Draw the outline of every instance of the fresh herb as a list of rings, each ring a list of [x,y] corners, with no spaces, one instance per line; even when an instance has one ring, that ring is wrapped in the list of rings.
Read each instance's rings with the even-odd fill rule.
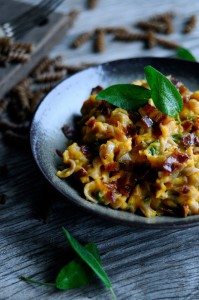
[[[101,192],[97,192],[96,194],[96,198],[99,203],[103,203],[103,198],[100,193]]]
[[[145,197],[144,199],[144,203],[149,203],[151,199],[149,198],[151,197]]]
[[[180,143],[180,142],[182,138],[182,134],[174,134],[173,133],[172,138],[175,143]]]
[[[56,278],[55,283],[46,283],[38,281],[33,280],[29,278],[23,277],[25,276],[20,276],[20,279],[27,282],[45,286],[53,286],[59,289],[65,290],[70,289],[81,287],[91,282],[94,273],[85,263],[81,258],[77,258],[73,260],[72,260],[61,269]],[[97,259],[100,264],[101,262],[101,258],[100,260],[99,252],[95,244],[94,243],[90,243],[86,245],[85,244],[85,248]]]
[[[95,257],[84,247],[64,228],[63,229],[64,234],[72,247],[82,259],[95,273],[101,280],[110,290],[114,299],[116,299],[116,296],[112,287],[111,281],[106,273],[103,269],[101,265]]]
[[[65,290],[69,289],[76,288],[83,286],[89,283],[90,283],[91,280],[94,274],[94,273],[80,258],[76,258],[63,267],[60,271],[56,279],[56,287],[59,289]],[[99,252],[95,244],[94,243],[90,243],[84,246],[84,248],[88,250],[97,260],[100,264],[101,262]]]
[[[195,57],[188,49],[184,48],[178,48],[177,53],[177,57],[181,59],[187,60],[195,62],[197,62],[197,59]]]
[[[149,152],[150,151],[152,156],[157,155],[158,152],[157,151],[156,147],[152,146],[149,148]]]
[[[136,110],[142,106],[146,105],[148,103],[148,99],[152,98],[155,105],[161,112],[169,116],[176,118],[180,121],[179,114],[182,109],[183,104],[181,95],[176,88],[169,79],[165,77],[162,73],[158,71],[154,68],[150,66],[148,66],[144,69],[147,81],[150,87],[150,90],[141,86],[130,84],[119,84],[113,85],[99,92],[99,93],[96,97],[97,100],[104,100],[114,105],[127,110]]]
[[[144,68],[147,81],[151,89],[151,96],[156,107],[163,113],[169,116],[180,119],[179,118],[179,114],[182,109],[183,105],[182,97],[176,88],[171,82],[168,78],[167,78],[161,73],[154,68],[150,66],[148,66]]]
[[[29,278],[22,276],[18,277],[23,281],[39,285],[46,286],[55,287],[62,290],[66,290],[80,287],[84,286],[89,283],[90,283],[95,273],[102,281],[103,281],[110,290],[112,294],[114,300],[117,299],[114,293],[110,280],[101,265],[101,261],[99,253],[97,247],[94,243],[90,243],[84,246],[79,243],[65,228],[63,228],[64,234],[67,238],[72,247],[77,253],[79,257],[71,261],[62,268],[56,277],[55,282],[51,283],[45,283],[38,281],[33,280]]]
[[[151,96],[151,91],[141,86],[130,84],[117,84],[109,87],[99,92],[99,93],[96,97],[97,100],[105,100],[110,103],[118,107],[122,108],[126,110],[136,110],[142,106],[146,105],[148,102],[148,100]]]

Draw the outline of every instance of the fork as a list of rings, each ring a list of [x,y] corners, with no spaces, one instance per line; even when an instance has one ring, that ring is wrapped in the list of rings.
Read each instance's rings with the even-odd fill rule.
[[[28,31],[34,26],[36,26],[40,24],[44,21],[45,21],[48,15],[56,9],[56,7],[60,5],[63,1],[64,0],[44,0],[40,2],[40,3],[21,15],[8,22],[7,22],[0,24],[0,38],[3,37],[9,37],[14,39],[18,39],[20,38]]]

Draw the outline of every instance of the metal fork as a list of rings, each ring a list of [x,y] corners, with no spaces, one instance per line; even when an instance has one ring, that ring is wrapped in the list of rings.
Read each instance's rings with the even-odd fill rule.
[[[15,39],[19,39],[20,38],[28,31],[35,26],[40,24],[44,21],[45,21],[48,15],[56,9],[56,7],[60,5],[63,1],[64,0],[44,0],[40,2],[40,3],[21,15],[8,22],[7,22],[0,24],[0,37],[10,37]]]

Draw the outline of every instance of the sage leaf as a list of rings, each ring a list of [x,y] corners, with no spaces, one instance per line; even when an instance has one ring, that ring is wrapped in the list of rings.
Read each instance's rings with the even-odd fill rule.
[[[195,57],[188,49],[184,48],[178,48],[177,53],[177,57],[181,59],[187,60],[195,62],[197,62],[197,59]]]
[[[94,273],[82,259],[78,257],[78,258],[75,259],[71,261],[62,268],[58,274],[56,280],[56,287],[59,289],[64,290],[76,288],[84,286],[91,282],[91,281],[93,277]],[[88,250],[96,259],[100,264],[101,262],[99,252],[96,245],[94,243],[90,243],[84,246],[84,248]]]
[[[179,118],[179,114],[182,109],[183,105],[182,97],[176,88],[171,82],[168,78],[167,78],[160,72],[151,66],[146,66],[144,69],[147,81],[151,89],[151,97],[156,107],[163,113],[167,115],[175,118]]]
[[[97,96],[96,97],[97,100],[105,100],[110,103],[116,106],[126,110],[136,110],[142,106],[146,105],[148,102],[148,100],[151,96],[151,91],[148,89],[144,87],[132,84],[117,84],[115,85],[109,86],[109,87],[99,92]]]
[[[95,257],[85,248],[63,227],[63,231],[65,236],[69,242],[72,247],[77,253],[94,272],[101,280],[110,290],[114,299],[116,299],[116,296],[113,290],[111,282],[107,274],[103,269],[101,265]]]

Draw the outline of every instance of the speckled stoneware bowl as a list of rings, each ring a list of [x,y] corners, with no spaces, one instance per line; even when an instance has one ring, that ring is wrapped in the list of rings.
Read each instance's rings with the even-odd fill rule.
[[[99,85],[105,88],[110,85],[120,83],[129,83],[133,80],[144,78],[144,66],[151,65],[166,75],[170,74],[181,81],[191,90],[199,89],[199,64],[197,63],[174,59],[164,58],[144,57],[142,58],[132,58],[105,63],[80,72],[63,81],[57,86],[47,95],[39,106],[36,112],[32,123],[30,135],[32,151],[37,164],[44,175],[51,184],[66,197],[66,201],[70,200],[80,208],[86,209],[89,212],[113,222],[134,227],[137,226],[144,226],[150,228],[185,226],[193,226],[199,224],[199,215],[185,218],[161,217],[148,218],[127,212],[117,210],[97,204],[94,204],[84,199],[78,183],[75,183],[70,180],[65,180],[61,179],[56,176],[57,167],[61,162],[55,151],[56,149],[65,150],[66,140],[60,128],[65,124],[72,124],[75,116],[80,115],[80,111],[83,101],[87,99],[92,88]]]

